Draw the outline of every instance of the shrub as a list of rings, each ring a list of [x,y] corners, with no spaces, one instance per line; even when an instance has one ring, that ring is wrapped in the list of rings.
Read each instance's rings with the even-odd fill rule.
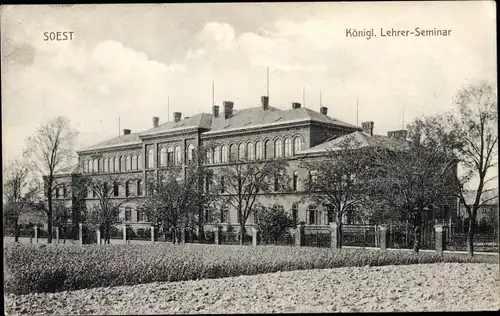
[[[205,278],[216,278],[295,270],[332,268],[349,266],[382,265],[445,262],[480,262],[485,260],[477,257],[470,259],[464,256],[439,256],[434,253],[423,253],[415,254],[411,252],[350,249],[340,249],[272,246],[258,247],[226,246],[192,244],[182,245],[165,244],[133,245],[68,245],[64,246],[48,245],[42,248],[35,244],[4,244],[5,272],[4,289],[6,293],[23,294],[34,292],[50,292],[98,287],[129,285],[154,282],[194,280]],[[494,261],[498,264],[498,258],[493,256]]]
[[[281,208],[274,207],[270,208],[264,207],[258,212],[258,222],[257,226],[260,232],[261,236],[263,242],[268,243],[272,243],[277,244],[279,239],[285,236],[289,229],[295,226],[296,224],[292,217]]]

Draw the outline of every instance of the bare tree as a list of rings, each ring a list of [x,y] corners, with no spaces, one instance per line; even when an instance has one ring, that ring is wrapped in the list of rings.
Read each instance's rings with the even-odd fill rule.
[[[34,136],[27,139],[25,154],[30,160],[30,166],[32,171],[37,175],[39,180],[43,179],[43,185],[39,185],[43,188],[43,198],[47,200],[47,204],[43,204],[37,203],[37,207],[42,209],[47,215],[49,232],[47,242],[52,243],[53,209],[53,195],[61,184],[57,184],[54,176],[70,165],[75,154],[72,148],[74,140],[78,132],[72,128],[68,119],[64,117],[55,117],[47,123],[39,126]]]
[[[366,184],[369,179],[368,174],[369,170],[368,157],[364,148],[358,148],[359,143],[349,137],[339,145],[339,148],[330,150],[322,157],[318,161],[304,162],[303,166],[309,170],[309,177],[304,181],[305,191],[308,195],[303,200],[312,200],[319,205],[325,207],[334,218],[338,225],[338,233],[339,247],[342,247],[342,219],[347,210],[351,208],[359,209],[363,201],[366,197]]]
[[[237,217],[240,228],[240,244],[244,245],[245,228],[245,224],[251,214],[255,212],[257,195],[273,192],[279,192],[286,188],[287,181],[286,168],[288,164],[285,160],[281,159],[267,160],[256,160],[241,159],[238,161],[231,158],[228,164],[219,168],[216,172],[218,179],[209,179],[209,183],[213,184],[214,189],[217,194],[217,198],[220,203],[232,206],[237,212]]]

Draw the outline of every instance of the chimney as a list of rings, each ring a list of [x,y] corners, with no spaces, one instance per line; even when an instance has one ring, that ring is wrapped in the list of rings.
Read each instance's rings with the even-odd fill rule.
[[[153,127],[155,128],[159,126],[159,117],[153,117]]]
[[[127,135],[131,133],[131,130],[129,129],[123,129],[123,135]]]
[[[261,96],[261,102],[263,111],[264,110],[268,110],[269,106],[269,97],[267,96]]]
[[[212,108],[213,117],[215,118],[219,117],[219,106],[217,105],[213,105]]]
[[[174,122],[178,122],[182,119],[181,118],[182,113],[180,112],[176,112],[172,113],[174,114]]]
[[[407,138],[407,130],[397,130],[395,131],[389,131],[387,134],[388,137],[391,138],[401,140],[406,140]]]
[[[323,106],[321,106],[320,109],[320,113],[324,115],[327,115],[327,112],[328,108]]]
[[[363,132],[371,136],[373,136],[374,121],[369,121],[367,122],[362,122],[362,126]]]
[[[233,115],[233,111],[234,103],[231,101],[225,101],[223,102],[224,108],[225,119],[227,119]]]
[[[296,109],[301,108],[301,103],[293,102],[292,105],[292,109]]]

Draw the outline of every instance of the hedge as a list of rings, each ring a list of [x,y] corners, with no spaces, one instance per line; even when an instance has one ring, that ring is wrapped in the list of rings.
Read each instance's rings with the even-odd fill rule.
[[[239,246],[191,244],[179,245],[172,244],[126,245],[69,245],[65,246],[49,245],[10,244],[4,245],[5,271],[4,289],[6,293],[21,294],[36,292],[52,292],[87,288],[130,285],[153,282],[193,280],[207,278],[217,278],[294,270],[331,268],[355,266],[374,266],[445,262],[484,262],[484,258],[475,257],[470,259],[464,256],[439,256],[434,253],[423,253],[415,254],[411,252],[350,249],[340,250],[325,248],[269,246]],[[498,263],[498,257],[492,257],[489,261]]]

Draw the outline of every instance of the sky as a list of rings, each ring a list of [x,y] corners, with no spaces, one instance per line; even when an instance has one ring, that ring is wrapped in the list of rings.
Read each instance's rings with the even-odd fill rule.
[[[80,149],[116,136],[124,128],[138,132],[152,127],[152,116],[160,116],[160,123],[172,120],[173,112],[182,112],[183,117],[203,112],[211,113],[213,80],[215,84],[215,103],[220,104],[225,100],[233,101],[235,110],[259,106],[261,96],[266,94],[266,67],[269,67],[269,84],[270,106],[290,110],[292,102],[302,102],[305,90],[305,107],[320,111],[320,94],[330,116],[354,124],[369,120],[375,122],[374,132],[384,135],[417,117],[436,114],[454,108],[453,98],[459,88],[484,81],[496,83],[496,22],[494,1],[454,2],[268,3],[213,4],[83,5],[3,6],[1,10],[2,92],[3,163],[16,158],[22,151],[25,139],[33,134],[38,126],[59,115],[68,117],[79,133],[74,149]],[[380,37],[380,28],[413,30],[417,28],[453,30],[448,37]],[[73,32],[71,41],[44,41],[44,32]],[[377,37],[346,37],[346,29],[373,29]]]

